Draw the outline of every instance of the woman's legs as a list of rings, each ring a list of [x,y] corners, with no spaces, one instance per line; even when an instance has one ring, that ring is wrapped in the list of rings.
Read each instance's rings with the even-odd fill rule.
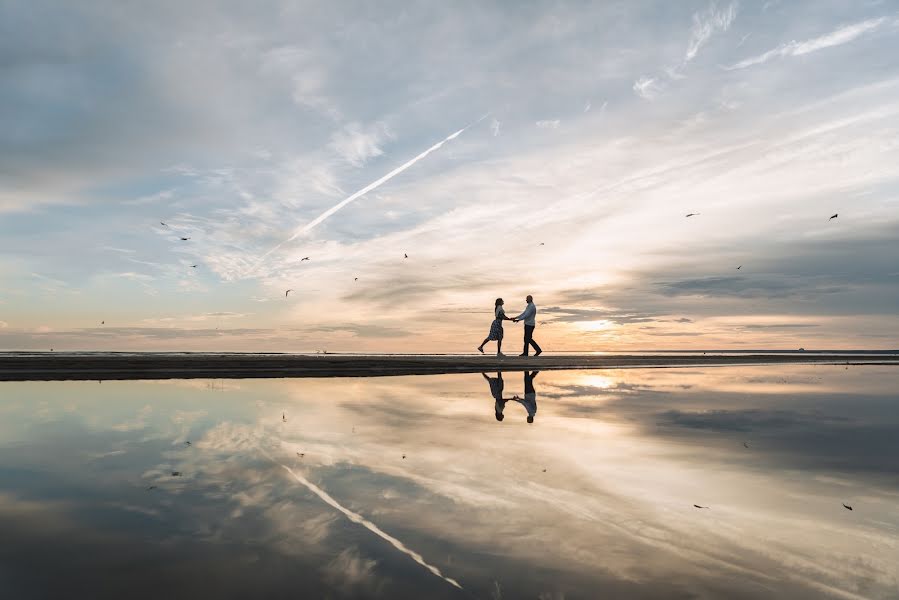
[[[487,338],[485,338],[485,339],[478,348],[479,351],[483,353],[483,349],[484,345],[490,341],[489,337]]]
[[[502,345],[502,339],[498,339],[500,340],[497,340],[497,354],[498,356],[502,355],[501,349]]]

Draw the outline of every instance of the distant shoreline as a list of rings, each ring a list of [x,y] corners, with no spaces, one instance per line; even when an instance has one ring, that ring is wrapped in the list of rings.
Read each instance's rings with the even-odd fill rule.
[[[658,351],[658,354],[560,355],[546,354],[539,357],[522,358],[510,356],[502,359],[488,355],[406,355],[234,353],[144,353],[14,352],[0,353],[0,381],[104,380],[251,378],[365,377],[462,373],[474,373],[485,371],[564,370],[638,368],[714,367],[736,365],[794,364],[899,365],[899,354],[887,352],[865,351],[824,353],[818,352],[770,352],[755,354],[731,352],[727,354],[699,353],[675,355],[669,351]]]

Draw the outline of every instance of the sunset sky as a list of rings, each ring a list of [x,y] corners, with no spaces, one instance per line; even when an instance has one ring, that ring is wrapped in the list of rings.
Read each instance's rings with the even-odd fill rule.
[[[488,332],[495,298],[502,295],[512,316],[532,293],[540,312],[535,336],[546,351],[729,348],[899,348],[899,5],[892,1],[724,2],[158,2],[10,0],[0,4],[0,349],[441,352],[472,352]],[[520,324],[505,328],[510,352],[520,347]]]

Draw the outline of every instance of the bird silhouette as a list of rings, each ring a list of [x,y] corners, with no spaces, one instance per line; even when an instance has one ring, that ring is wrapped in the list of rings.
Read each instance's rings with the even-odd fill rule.
[[[185,443],[187,446],[191,446],[192,445],[190,441],[185,441]]]
[[[304,453],[296,452],[297,456],[301,458],[304,457]]]
[[[101,325],[104,325],[105,324],[105,320],[103,320],[102,322],[101,320]]]
[[[740,270],[742,267],[742,265],[738,266],[736,270]]]
[[[355,276],[354,281],[358,281],[358,277],[356,277]]]
[[[158,486],[153,485],[146,487],[147,492],[148,491],[158,488],[156,487]]]
[[[690,213],[685,216],[688,218],[693,216],[697,216],[701,214],[699,213]]]
[[[197,268],[198,265],[196,264],[194,264],[189,266],[192,268]]]
[[[285,297],[287,297],[290,292],[294,290],[291,289],[289,289],[285,291]]]
[[[287,422],[286,415],[286,413],[282,413],[282,422]]]
[[[183,474],[179,471],[172,471],[172,477],[179,477]]]
[[[404,259],[408,259],[408,254],[404,253]]]
[[[301,258],[301,262],[305,261],[309,261],[310,259],[310,257],[306,256],[308,257],[305,257]]]
[[[852,507],[843,503],[842,506],[848,510],[852,511],[853,509]]]
[[[546,470],[545,468],[541,471],[545,473],[546,471],[547,473],[547,468]]]
[[[161,222],[160,220],[160,224],[164,227],[168,228],[169,227],[165,222]]]
[[[179,238],[181,239],[179,240],[183,241],[187,241],[191,239],[190,237],[183,237],[183,236]]]
[[[707,509],[710,507],[706,506],[701,506],[696,504],[692,505],[696,508],[701,509]]]
[[[403,454],[402,457],[402,459],[405,459],[406,458],[406,454]]]
[[[746,448],[750,448],[750,446],[745,442],[743,442],[744,447]]]
[[[544,246],[546,244],[542,242],[538,245],[540,246]]]
[[[838,218],[838,213],[833,215],[828,219],[831,220],[837,218]]]

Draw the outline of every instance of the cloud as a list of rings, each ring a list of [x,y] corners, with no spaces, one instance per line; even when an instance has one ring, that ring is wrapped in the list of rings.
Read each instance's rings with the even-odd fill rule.
[[[799,56],[848,43],[867,33],[877,29],[886,21],[885,17],[880,17],[845,26],[821,36],[800,42],[794,41],[788,42],[757,56],[745,59],[725,68],[729,70],[738,70],[765,63],[775,58]]]
[[[643,76],[634,82],[632,89],[637,95],[645,99],[650,100],[655,98],[660,93],[662,89],[661,85],[656,78]]]
[[[385,140],[393,139],[393,135],[385,124],[378,123],[366,129],[357,123],[350,123],[333,135],[330,146],[339,156],[354,167],[362,167],[372,158],[380,156],[384,153],[380,146]]]
[[[692,26],[684,58],[685,63],[694,59],[700,50],[716,32],[726,32],[737,16],[737,3],[733,2],[726,7],[719,10],[714,2],[703,11],[694,13]]]
[[[692,25],[685,53],[682,59],[676,64],[662,68],[664,76],[643,76],[634,83],[632,89],[639,96],[648,100],[652,100],[663,92],[669,82],[686,78],[683,72],[688,63],[695,59],[702,47],[706,45],[715,33],[727,31],[737,16],[737,3],[733,2],[720,9],[716,3],[712,2],[705,10],[694,13],[692,17]]]

